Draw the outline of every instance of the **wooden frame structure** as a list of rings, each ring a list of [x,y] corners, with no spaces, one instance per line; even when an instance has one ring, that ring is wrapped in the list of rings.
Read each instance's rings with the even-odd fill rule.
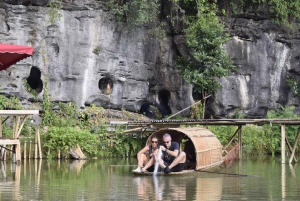
[[[21,160],[21,156],[20,143],[19,137],[23,127],[27,119],[32,115],[37,115],[39,114],[39,110],[0,110],[0,142],[1,154],[0,159],[2,160],[6,160],[6,156],[5,151],[7,150],[12,151],[13,155],[13,161],[19,164]],[[12,117],[12,123],[13,127],[12,134],[12,138],[3,138],[2,133],[2,124],[10,117]],[[12,146],[11,150],[5,146],[8,145]],[[2,117],[6,117],[3,121]]]
[[[288,146],[288,148],[291,154],[289,160],[290,165],[293,161],[297,163],[298,161],[296,157],[295,158],[295,153],[297,146],[300,134],[300,119],[191,119],[189,120],[163,120],[141,121],[130,121],[126,122],[128,129],[125,133],[135,132],[140,130],[144,132],[148,129],[153,131],[153,129],[168,128],[176,128],[182,125],[187,125],[185,126],[194,125],[201,125],[205,126],[212,125],[229,125],[238,126],[238,128],[229,141],[229,142],[223,149],[226,153],[226,149],[230,144],[234,138],[238,135],[238,141],[240,146],[239,151],[239,158],[242,159],[242,126],[250,124],[258,125],[271,124],[269,125],[276,124],[281,124],[281,160],[282,164],[286,163],[286,154],[285,156],[286,148],[286,143]],[[299,126],[298,132],[296,136],[294,145],[291,145],[286,135],[285,130],[286,125],[290,125]],[[110,122],[111,125],[115,125],[114,122]],[[125,124],[125,122],[122,123]]]

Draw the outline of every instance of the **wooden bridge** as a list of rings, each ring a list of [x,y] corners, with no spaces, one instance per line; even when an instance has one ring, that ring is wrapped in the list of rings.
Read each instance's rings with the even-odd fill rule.
[[[113,121],[109,122],[111,126],[123,125],[127,126],[126,127],[125,133],[139,132],[146,134],[162,128],[174,128],[179,127],[183,125],[188,126],[193,126],[200,125],[204,126],[213,125],[226,125],[239,126],[235,132],[232,136],[228,143],[224,147],[224,151],[230,145],[234,138],[238,135],[238,139],[240,146],[240,151],[239,158],[242,159],[242,127],[246,125],[252,124],[261,126],[265,124],[271,124],[269,125],[277,124],[281,124],[281,160],[283,164],[286,162],[286,157],[285,153],[287,144],[289,150],[291,154],[289,159],[289,163],[297,162],[295,155],[300,133],[300,119],[190,119],[188,120],[161,120],[139,121]],[[295,142],[293,146],[290,143],[286,135],[285,127],[290,125],[299,126],[298,131],[296,135]]]

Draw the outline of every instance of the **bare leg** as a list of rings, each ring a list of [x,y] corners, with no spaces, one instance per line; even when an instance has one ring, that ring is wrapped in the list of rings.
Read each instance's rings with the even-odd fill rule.
[[[177,165],[179,163],[184,163],[186,160],[186,156],[185,152],[181,151],[183,152],[180,152],[180,153],[169,166],[170,169]],[[166,167],[163,162],[164,161],[160,161],[160,165],[162,168],[166,168]]]
[[[145,166],[148,161],[147,156],[145,154],[141,154],[140,158],[136,158],[138,159],[138,167],[142,168],[143,167]]]
[[[153,165],[155,161],[153,156],[147,163],[144,167],[143,169],[146,170]]]

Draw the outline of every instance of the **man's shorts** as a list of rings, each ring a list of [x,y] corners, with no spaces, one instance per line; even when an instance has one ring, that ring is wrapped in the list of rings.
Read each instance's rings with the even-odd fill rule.
[[[149,172],[154,172],[154,165],[150,166],[147,170]]]
[[[171,169],[172,172],[182,172],[180,171],[184,170],[185,167],[185,163],[178,163],[177,165],[172,168]],[[164,161],[164,165],[169,166],[170,164]]]

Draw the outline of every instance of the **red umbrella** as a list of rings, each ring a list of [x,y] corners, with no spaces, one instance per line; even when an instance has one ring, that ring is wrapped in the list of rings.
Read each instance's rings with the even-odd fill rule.
[[[34,50],[34,47],[16,45],[4,44],[0,44],[0,71],[3,70],[7,69],[7,68],[21,60],[26,58],[32,55]]]

